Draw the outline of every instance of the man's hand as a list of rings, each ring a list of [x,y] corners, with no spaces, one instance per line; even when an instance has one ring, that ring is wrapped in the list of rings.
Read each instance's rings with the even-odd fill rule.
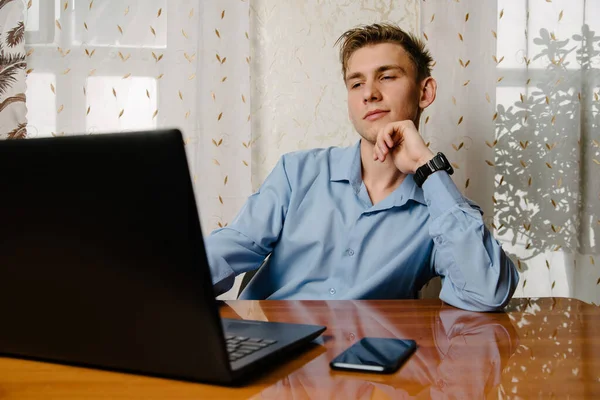
[[[434,154],[427,146],[417,130],[413,122],[408,120],[389,123],[378,133],[374,149],[374,160],[384,161],[388,155],[392,157],[394,163],[398,169],[405,174],[414,174],[418,168],[433,158]]]

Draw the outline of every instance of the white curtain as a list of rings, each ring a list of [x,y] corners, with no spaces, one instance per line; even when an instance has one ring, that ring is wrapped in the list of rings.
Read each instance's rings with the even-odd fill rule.
[[[248,2],[236,0],[224,1],[185,0],[176,2],[164,0],[134,0],[126,2],[118,0],[30,0],[26,12],[26,35],[29,73],[27,79],[28,137],[131,131],[173,127],[181,129],[185,138],[188,156],[195,184],[204,232],[208,232],[230,221],[250,193],[250,127]]]
[[[600,111],[598,98],[600,55],[600,2],[583,0],[481,1],[459,1],[423,1],[421,12],[421,31],[437,62],[433,72],[439,83],[438,99],[424,117],[423,132],[435,147],[447,153],[457,168],[455,181],[467,195],[483,206],[489,226],[519,267],[522,276],[516,296],[556,296],[575,297],[589,302],[600,303],[600,274],[598,238],[600,231],[600,160],[599,153]]]

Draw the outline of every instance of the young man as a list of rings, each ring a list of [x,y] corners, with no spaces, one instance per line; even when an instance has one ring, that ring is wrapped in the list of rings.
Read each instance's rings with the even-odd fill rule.
[[[436,275],[444,277],[440,298],[450,304],[467,310],[484,311],[500,309],[509,301],[518,283],[518,275],[514,266],[484,225],[479,208],[463,197],[449,176],[454,171],[443,155],[431,152],[417,131],[420,113],[435,100],[437,85],[430,72],[431,57],[420,41],[393,25],[375,24],[350,30],[339,38],[343,77],[347,88],[350,119],[362,139],[351,148],[333,148],[294,152],[283,156],[256,194],[251,196],[230,226],[214,231],[205,241],[216,291],[221,293],[231,288],[236,275],[259,268],[266,256],[270,258],[240,296],[244,299],[391,299],[414,298],[423,285]]]

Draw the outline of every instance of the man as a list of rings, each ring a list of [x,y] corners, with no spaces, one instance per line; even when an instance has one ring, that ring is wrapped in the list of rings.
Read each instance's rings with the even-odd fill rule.
[[[339,38],[343,77],[347,88],[349,116],[361,139],[354,147],[319,149],[289,153],[281,158],[258,192],[251,196],[230,226],[217,230],[206,239],[206,246],[216,292],[221,293],[232,287],[235,275],[257,269],[269,254],[269,259],[240,296],[244,299],[390,299],[415,298],[423,285],[436,275],[442,276],[443,282],[440,298],[450,304],[467,310],[484,311],[501,309],[509,301],[518,283],[518,275],[514,266],[484,225],[479,208],[463,197],[450,178],[453,169],[442,154],[436,155],[427,147],[416,128],[422,111],[435,100],[437,85],[430,72],[431,57],[420,41],[392,24],[375,24],[349,30]]]

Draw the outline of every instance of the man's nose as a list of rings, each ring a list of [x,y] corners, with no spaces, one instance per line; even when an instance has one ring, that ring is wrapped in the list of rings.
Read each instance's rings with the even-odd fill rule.
[[[371,83],[366,82],[364,86],[363,97],[363,99],[365,103],[369,102],[378,101],[381,99],[381,93],[378,89],[375,83],[371,82]]]

